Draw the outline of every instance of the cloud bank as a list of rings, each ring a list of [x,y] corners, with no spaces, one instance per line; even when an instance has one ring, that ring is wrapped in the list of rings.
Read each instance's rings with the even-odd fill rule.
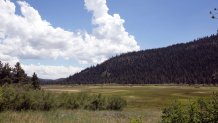
[[[71,58],[76,59],[79,63],[88,64],[93,64],[100,63],[104,61],[113,55],[114,55],[131,51],[136,51],[140,49],[136,41],[133,36],[128,33],[125,29],[123,25],[125,21],[121,18],[119,14],[115,14],[111,15],[108,13],[109,9],[106,4],[106,0],[84,0],[85,6],[87,10],[93,14],[92,19],[93,29],[91,33],[85,31],[81,32],[75,32],[67,31],[59,27],[54,27],[46,20],[42,19],[38,11],[32,7],[25,1],[17,1],[21,11],[21,15],[16,14],[16,7],[14,3],[9,0],[0,0],[0,60],[5,62],[14,63],[22,59],[43,59],[48,58],[52,59],[61,58],[66,60]],[[74,73],[74,72],[78,72],[79,68],[70,66],[69,67],[57,66],[31,65],[24,65],[27,72],[32,74],[33,70],[38,71],[39,77],[53,78],[54,73],[51,71],[56,71],[55,75],[58,77],[64,77]]]

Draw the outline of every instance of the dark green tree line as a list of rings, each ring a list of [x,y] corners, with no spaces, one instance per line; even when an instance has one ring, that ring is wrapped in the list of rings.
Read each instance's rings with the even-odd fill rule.
[[[5,84],[30,84],[32,85],[34,89],[38,89],[40,88],[39,84],[39,80],[36,74],[34,73],[32,77],[28,77],[27,75],[21,66],[19,62],[17,62],[15,66],[13,67],[15,68],[11,67],[8,63],[3,64],[0,60],[0,84],[1,86]]]

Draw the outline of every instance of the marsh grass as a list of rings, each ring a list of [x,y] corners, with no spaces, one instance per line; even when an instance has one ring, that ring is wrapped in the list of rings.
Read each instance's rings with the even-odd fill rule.
[[[79,86],[53,85],[50,85],[46,86],[42,86],[43,89],[49,91],[56,93],[66,92],[71,93],[81,93],[81,92],[85,93],[94,94],[111,95],[115,95],[120,96],[127,100],[127,109],[148,109],[152,108],[155,109],[159,109],[159,110],[171,104],[172,100],[178,100],[182,102],[183,102],[183,104],[187,103],[200,97],[206,97],[210,96],[213,92],[218,92],[218,87],[209,86],[207,87],[202,86],[172,85],[152,85],[136,86],[132,85],[128,86],[112,85],[97,85],[95,86],[91,85],[87,86],[85,85]]]

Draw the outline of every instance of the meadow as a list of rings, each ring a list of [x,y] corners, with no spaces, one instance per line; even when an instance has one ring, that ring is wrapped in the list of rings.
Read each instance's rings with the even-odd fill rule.
[[[139,86],[131,85],[127,86],[115,85],[79,85],[75,86],[67,85],[44,85],[41,89],[54,93],[80,93],[97,94],[101,93],[103,95],[117,95],[122,97],[127,100],[127,107],[120,111],[99,111],[77,110],[68,110],[60,109],[48,111],[23,111],[19,112],[11,111],[7,111],[0,113],[0,122],[15,123],[51,123],[128,123],[131,119],[136,118],[142,119],[143,123],[158,123],[161,118],[161,112],[163,108],[171,104],[172,100],[177,100],[181,101],[184,105],[200,97],[204,98],[208,98],[213,92],[218,92],[218,87],[206,86],[193,86],[181,85],[183,86],[175,85],[145,85]]]

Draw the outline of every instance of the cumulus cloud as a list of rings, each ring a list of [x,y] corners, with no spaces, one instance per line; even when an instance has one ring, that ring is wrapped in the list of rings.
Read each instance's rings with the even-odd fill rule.
[[[61,78],[66,77],[82,70],[83,69],[79,67],[67,66],[68,67],[64,66],[56,66],[40,65],[36,65],[30,64],[32,65],[21,65],[23,66],[23,70],[24,68],[28,74],[29,72],[29,75],[34,74],[32,73],[36,72],[40,78],[53,79]]]
[[[16,7],[14,3],[9,0],[0,0],[0,60],[7,62],[13,63],[22,59],[40,59],[49,58],[53,59],[58,58],[62,58],[66,60],[71,58],[75,59],[80,63],[87,64],[85,63],[94,64],[99,63],[104,61],[113,55],[131,51],[135,51],[140,49],[136,41],[132,35],[128,34],[123,25],[125,21],[121,18],[119,14],[115,14],[111,15],[108,12],[109,9],[106,4],[106,0],[86,0],[84,1],[86,9],[93,14],[92,21],[93,27],[93,31],[90,33],[84,31],[82,32],[73,32],[67,31],[59,27],[54,27],[46,20],[42,19],[38,11],[32,7],[25,1],[17,1],[20,7],[21,15],[16,14]],[[55,67],[58,69],[64,69],[67,71],[64,67]],[[43,69],[44,66],[40,67],[36,67]],[[47,67],[48,69],[52,69],[52,67]],[[26,67],[27,71],[30,67]]]

